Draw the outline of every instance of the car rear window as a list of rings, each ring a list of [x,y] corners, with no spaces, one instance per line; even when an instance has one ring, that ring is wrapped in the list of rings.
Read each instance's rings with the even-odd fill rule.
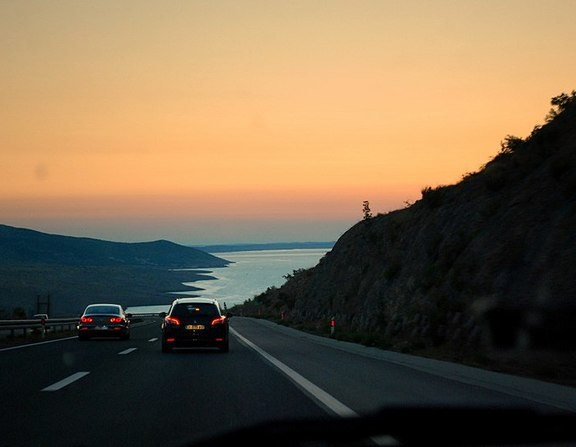
[[[185,304],[177,304],[173,310],[172,315],[177,317],[202,316],[218,316],[219,314],[217,307],[215,305],[207,303],[187,303]]]
[[[105,314],[119,314],[119,310],[117,307],[111,306],[96,306],[87,309],[86,314],[94,315]]]

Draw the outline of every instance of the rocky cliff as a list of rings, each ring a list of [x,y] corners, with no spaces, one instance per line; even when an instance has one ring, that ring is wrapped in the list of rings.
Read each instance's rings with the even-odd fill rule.
[[[423,189],[421,199],[406,208],[373,217],[368,216],[348,230],[336,243],[332,250],[314,268],[293,272],[281,288],[273,288],[237,309],[247,315],[257,315],[322,332],[328,331],[330,318],[334,317],[338,331],[358,341],[409,351],[425,348],[448,346],[460,357],[479,348],[488,336],[501,347],[534,346],[547,341],[562,343],[564,336],[576,323],[576,177],[576,91],[553,98],[551,109],[543,126],[536,126],[530,136],[524,139],[507,135],[498,154],[477,172],[466,174],[458,184]]]

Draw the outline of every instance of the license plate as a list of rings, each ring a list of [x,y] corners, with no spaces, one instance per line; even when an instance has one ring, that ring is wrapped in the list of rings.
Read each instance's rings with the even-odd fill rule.
[[[202,330],[206,327],[203,325],[194,325],[190,324],[185,326],[185,329],[190,330]]]
[[[106,330],[108,329],[107,326],[97,326],[96,329],[99,330]]]

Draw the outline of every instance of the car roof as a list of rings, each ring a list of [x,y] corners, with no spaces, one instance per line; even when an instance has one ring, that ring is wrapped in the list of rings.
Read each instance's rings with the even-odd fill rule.
[[[218,300],[211,298],[207,298],[192,297],[188,298],[179,298],[174,300],[172,304],[189,303],[207,303],[214,304],[214,303],[218,304]]]
[[[123,307],[119,304],[115,303],[94,303],[89,305],[86,307],[99,306],[116,306]]]
[[[92,303],[94,304],[87,305],[85,309],[86,310],[93,307],[117,307],[123,310],[123,309],[122,305],[115,303]]]
[[[221,306],[218,300],[213,298],[188,297],[184,298],[180,298],[176,299],[172,302],[171,308],[180,304],[208,304],[216,306],[216,307],[221,308]]]

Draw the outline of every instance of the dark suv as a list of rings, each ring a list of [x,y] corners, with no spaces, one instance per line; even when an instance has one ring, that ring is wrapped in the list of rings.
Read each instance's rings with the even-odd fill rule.
[[[223,352],[229,352],[229,315],[224,315],[218,301],[214,299],[198,298],[181,298],[173,301],[168,313],[163,312],[159,315],[164,318],[161,325],[162,335],[162,352],[169,352],[175,347],[213,347],[218,348]]]

